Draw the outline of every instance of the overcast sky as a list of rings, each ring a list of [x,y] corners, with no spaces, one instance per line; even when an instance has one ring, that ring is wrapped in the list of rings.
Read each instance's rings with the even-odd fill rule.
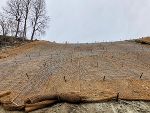
[[[103,41],[103,40],[107,41],[111,41],[120,40],[134,38],[145,36],[150,36],[150,0],[46,0],[47,4],[48,15],[51,17],[50,26],[48,30],[47,29],[47,33],[42,39],[59,42],[63,42],[67,41],[72,42],[88,42]],[[1,0],[1,7],[7,1],[5,0]]]

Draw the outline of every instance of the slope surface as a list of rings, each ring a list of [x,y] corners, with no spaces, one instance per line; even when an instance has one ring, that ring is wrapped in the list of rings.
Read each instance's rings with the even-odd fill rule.
[[[150,45],[142,45],[131,42],[119,42],[109,43],[87,44],[59,44],[41,41],[36,41],[16,48],[0,51],[0,86],[1,92],[10,91],[12,94],[0,98],[0,101],[5,108],[9,110],[8,108],[12,106],[22,106],[24,107],[26,99],[40,95],[57,95],[74,93],[84,98],[84,102],[98,102],[115,99],[130,100],[135,100],[150,101]]]

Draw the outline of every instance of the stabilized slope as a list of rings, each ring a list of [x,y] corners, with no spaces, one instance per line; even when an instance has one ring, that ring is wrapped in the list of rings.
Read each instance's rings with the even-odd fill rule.
[[[113,100],[118,101],[119,99],[126,100],[133,100],[150,101],[150,75],[149,77],[150,69],[150,47],[146,45],[142,45],[130,42],[99,43],[97,44],[57,44],[48,42],[40,41],[35,41],[16,48],[1,51],[0,56],[5,56],[0,59],[0,101],[3,107],[7,110],[21,110],[30,111],[38,109],[52,105],[62,102],[75,103],[94,103]]]

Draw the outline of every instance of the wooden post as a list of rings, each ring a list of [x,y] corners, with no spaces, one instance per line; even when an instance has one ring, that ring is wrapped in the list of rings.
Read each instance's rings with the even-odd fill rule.
[[[103,80],[104,82],[106,78],[106,77],[104,75]]]
[[[117,93],[116,101],[118,102],[119,100],[119,93]]]
[[[65,75],[64,77],[64,81],[67,82]]]
[[[29,77],[27,73],[26,74],[26,75],[29,80]]]
[[[140,78],[141,79],[142,79],[143,73],[141,73]]]

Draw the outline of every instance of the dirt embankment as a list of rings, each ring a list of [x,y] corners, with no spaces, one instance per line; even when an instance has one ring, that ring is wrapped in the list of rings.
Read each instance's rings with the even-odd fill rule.
[[[150,37],[143,37],[143,38],[135,40],[137,43],[146,44],[150,45]]]
[[[0,58],[0,88],[4,93],[2,98],[0,98],[0,101],[5,109],[10,110],[16,110],[20,109],[22,110],[31,111],[36,109],[45,107],[55,103],[64,102],[76,103],[77,102],[85,102],[96,103],[104,101],[117,100],[133,100],[150,101],[150,60],[149,58],[150,54],[150,50],[149,46],[137,44],[129,42],[100,43],[96,44],[59,44],[42,41],[36,41],[21,46],[16,48],[7,49],[1,52],[0,56],[5,56]],[[5,96],[5,91],[11,92],[10,94]],[[31,100],[26,103],[26,102],[27,99]],[[32,101],[32,97],[35,101]]]
[[[17,46],[15,46],[11,48],[6,48],[1,51],[0,52],[0,59],[7,58],[8,57],[12,57],[16,55],[20,54],[24,52],[28,52],[33,48],[37,48],[35,47],[40,46],[47,43],[45,42],[47,41],[36,41],[32,42],[26,43],[21,43],[24,44],[16,47]]]

